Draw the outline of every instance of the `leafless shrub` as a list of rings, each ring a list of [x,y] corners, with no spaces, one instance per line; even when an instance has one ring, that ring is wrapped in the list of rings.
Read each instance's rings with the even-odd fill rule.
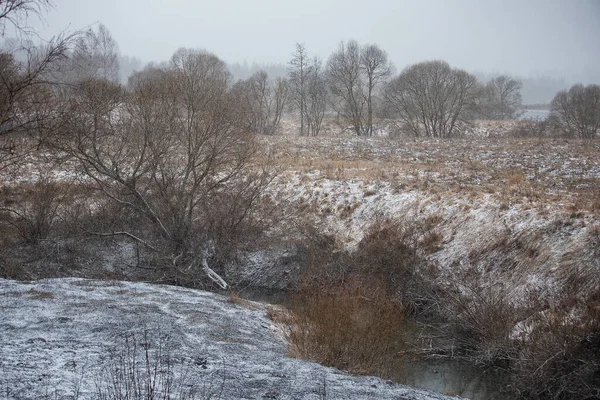
[[[551,132],[548,121],[520,121],[505,134],[510,137],[526,138],[530,138],[550,136]]]
[[[95,380],[96,391],[93,398],[99,400],[158,400],[175,399],[179,400],[190,399],[219,399],[223,390],[224,378],[207,373],[208,365],[208,360],[201,357],[194,359],[178,359],[173,355],[172,343],[167,335],[154,335],[145,329],[143,334],[127,333],[123,335],[123,343],[109,354],[101,373]]]
[[[588,280],[594,277],[570,277],[561,291],[551,299],[552,305],[536,297],[521,300],[518,306],[504,284],[484,285],[475,274],[460,280],[454,280],[444,289],[436,292],[441,317],[448,323],[438,331],[441,336],[452,343],[452,348],[438,348],[439,356],[445,355],[488,366],[500,367],[509,374],[511,382],[509,390],[518,398],[531,399],[588,399],[597,397],[600,392],[600,380],[598,376],[600,369],[600,297],[596,291],[588,292],[579,290],[579,282]]]
[[[491,79],[482,87],[481,96],[479,107],[479,115],[481,119],[493,120],[507,120],[516,118],[521,107],[521,103],[522,97],[520,92],[523,86],[520,80],[503,75]]]
[[[567,135],[587,139],[596,137],[600,128],[600,86],[596,85],[592,85],[584,86],[580,84],[572,86],[568,91],[562,91],[557,94],[552,101],[551,106],[551,115],[559,128]]]
[[[48,176],[41,175],[35,183],[28,189],[24,189],[24,193],[20,194],[21,200],[15,204],[7,206],[0,207],[0,212],[4,213],[3,222],[13,227],[21,238],[27,243],[35,243],[49,237],[59,218],[60,214],[61,208],[65,207],[65,202],[68,195],[68,190],[65,183],[61,183],[54,181]]]
[[[389,221],[380,221],[369,228],[353,256],[356,264],[356,270],[375,275],[394,288],[406,288],[414,276],[415,271],[420,261],[416,246],[417,240],[413,232],[406,231],[400,224],[396,224]]]
[[[303,285],[293,303],[292,312],[288,323],[290,327],[286,335],[291,344],[290,352],[293,356],[310,360],[356,373],[386,376],[398,371],[402,360],[397,353],[402,349],[401,333],[405,326],[403,309],[396,300],[394,295],[385,289],[386,285],[377,278],[353,276],[342,282],[323,281],[316,283],[311,280],[307,285]]]
[[[457,346],[458,351],[462,353],[464,357],[471,361],[486,365],[505,366],[515,355],[515,347],[510,336],[515,325],[519,320],[520,314],[510,301],[506,289],[500,285],[492,286],[486,286],[478,284],[467,284],[455,281],[451,288],[446,289],[438,301],[443,305],[444,313],[449,322],[451,335]]]
[[[276,133],[279,127],[284,109],[288,101],[289,87],[288,82],[284,79],[279,78],[274,81],[270,79],[265,71],[259,71],[245,81],[238,82],[233,88],[234,94],[240,98],[240,105],[243,109],[246,128],[251,132],[268,135],[272,135]]]
[[[519,356],[513,361],[514,385],[522,398],[533,399],[588,399],[600,397],[600,297],[598,293],[579,299],[577,293],[566,290],[562,297],[562,306],[554,307],[532,316],[528,321],[531,327],[526,339],[521,344]]]
[[[7,279],[23,280],[23,281],[32,279],[31,273],[24,267],[20,261],[16,261],[9,258],[4,255],[0,255],[0,277]]]

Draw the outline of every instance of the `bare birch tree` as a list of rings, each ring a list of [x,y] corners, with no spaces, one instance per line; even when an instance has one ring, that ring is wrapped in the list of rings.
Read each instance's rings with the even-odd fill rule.
[[[52,7],[52,2],[49,0],[4,0],[0,2],[0,25],[1,35],[4,36],[8,25],[13,27],[19,33],[29,35],[34,33],[28,25],[29,16],[34,16],[41,18],[42,12]]]
[[[321,62],[318,58],[314,58],[311,67],[310,73],[308,77],[308,83],[306,107],[307,132],[309,136],[317,136],[321,130],[327,106],[327,101],[328,95],[326,81]]]
[[[305,119],[307,106],[307,102],[309,79],[311,72],[311,67],[308,53],[304,45],[296,42],[296,50],[292,55],[292,59],[288,65],[288,75],[291,88],[291,99],[293,100],[299,111],[300,117],[300,135],[304,135],[306,132]]]
[[[351,41],[347,43],[340,43],[338,50],[329,57],[327,64],[327,78],[332,96],[332,107],[337,114],[339,122],[343,125],[350,125],[352,129],[358,136],[366,133],[364,123],[365,109],[367,101],[367,94],[365,91],[365,86],[364,77],[362,73],[360,48],[357,41]]]
[[[373,100],[378,86],[391,75],[393,68],[387,57],[387,53],[377,46],[373,44],[360,47],[357,41],[351,41],[346,44],[342,42],[337,51],[330,56],[327,65],[327,75],[332,98],[332,105],[338,116],[340,123],[345,126],[350,125],[357,135],[373,135]]]
[[[388,58],[387,53],[376,45],[373,44],[364,46],[361,50],[361,67],[366,75],[367,95],[367,105],[366,134],[370,136],[373,134],[373,98],[377,87],[393,73],[393,67]]]
[[[99,79],[108,80],[114,82],[119,82],[119,49],[118,45],[108,30],[103,24],[99,24],[96,30],[90,28],[78,36],[73,50],[70,59],[69,71],[64,71],[69,73],[68,80],[76,82],[88,79]]]

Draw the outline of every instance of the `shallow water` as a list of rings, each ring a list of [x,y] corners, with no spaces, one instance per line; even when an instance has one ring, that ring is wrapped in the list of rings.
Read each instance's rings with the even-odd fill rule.
[[[401,370],[391,377],[393,381],[408,386],[429,390],[448,395],[458,396],[474,400],[506,400],[506,395],[503,391],[508,382],[508,374],[500,370],[487,369],[467,362],[454,359],[442,359],[415,357],[408,357]],[[285,305],[289,304],[289,297],[281,291],[254,290],[247,288],[239,293],[242,297],[255,301]],[[423,343],[418,342],[417,328],[415,323],[409,329],[413,334],[406,335],[402,334],[402,340],[414,340],[416,347]]]
[[[507,385],[507,374],[499,370],[484,369],[469,363],[456,360],[444,360],[426,359],[406,361],[404,369],[395,380],[405,385],[418,388],[426,389],[449,395],[455,395],[474,400],[499,400],[507,398],[502,389]]]

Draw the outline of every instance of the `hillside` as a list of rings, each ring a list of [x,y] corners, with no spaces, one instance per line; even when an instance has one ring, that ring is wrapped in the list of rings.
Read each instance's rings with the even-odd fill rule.
[[[157,393],[170,393],[174,398],[219,399],[378,399],[433,400],[447,397],[387,383],[379,378],[353,376],[309,362],[287,358],[284,344],[272,322],[267,317],[265,304],[249,303],[243,306],[228,302],[227,297],[202,291],[159,285],[125,282],[76,279],[49,279],[35,282],[0,281],[0,308],[2,315],[0,322],[0,399],[101,399],[113,395],[116,387],[125,392],[126,384],[146,383],[146,367],[158,370],[153,379]],[[130,379],[117,371],[135,371],[139,379]],[[133,359],[140,363],[134,368]]]

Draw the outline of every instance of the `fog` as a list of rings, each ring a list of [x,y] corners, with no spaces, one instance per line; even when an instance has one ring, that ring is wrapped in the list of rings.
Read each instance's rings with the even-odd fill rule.
[[[387,51],[398,70],[412,63],[430,59],[442,59],[457,67],[481,74],[505,73],[525,77],[541,77],[564,78],[566,83],[583,82],[600,82],[600,0],[560,1],[556,0],[502,1],[453,0],[405,1],[306,0],[293,2],[285,0],[243,0],[211,1],[173,0],[168,2],[153,0],[109,0],[100,2],[85,0],[58,0],[54,9],[45,14],[45,23],[34,26],[44,38],[65,30],[74,31],[101,22],[108,28],[118,43],[123,54],[140,58],[145,62],[167,60],[178,47],[202,48],[213,52],[229,63],[287,63],[296,42],[304,43],[310,54],[326,59],[342,40],[356,39],[359,43],[375,43]]]

